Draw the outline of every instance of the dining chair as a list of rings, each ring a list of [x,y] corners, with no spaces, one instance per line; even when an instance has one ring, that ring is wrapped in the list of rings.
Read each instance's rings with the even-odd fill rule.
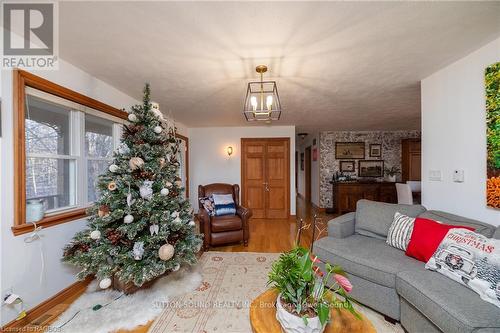
[[[409,185],[407,184],[400,183],[396,183],[397,196],[398,200],[398,204],[406,204],[413,205],[413,198],[412,191]]]

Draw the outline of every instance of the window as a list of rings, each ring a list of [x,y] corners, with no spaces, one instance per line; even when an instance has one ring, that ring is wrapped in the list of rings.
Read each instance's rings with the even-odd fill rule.
[[[13,228],[14,235],[21,234],[33,230],[33,225],[26,222],[26,203],[43,203],[45,210],[45,217],[36,223],[45,227],[77,219],[85,216],[85,209],[100,196],[96,189],[96,182],[98,175],[105,171],[112,160],[114,150],[119,142],[121,127],[127,117],[126,113],[23,71],[16,71],[14,91],[15,110],[19,113],[15,119],[15,192],[16,219]]]

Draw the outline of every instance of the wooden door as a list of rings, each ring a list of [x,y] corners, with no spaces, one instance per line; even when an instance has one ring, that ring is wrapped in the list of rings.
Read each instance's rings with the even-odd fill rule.
[[[242,150],[241,159],[242,205],[253,210],[253,217],[258,218],[288,218],[289,214],[290,190],[290,173],[289,138],[248,139],[242,138],[241,143]]]
[[[311,202],[311,146],[310,146],[305,149],[305,171],[304,169],[305,175],[305,198],[306,202]]]

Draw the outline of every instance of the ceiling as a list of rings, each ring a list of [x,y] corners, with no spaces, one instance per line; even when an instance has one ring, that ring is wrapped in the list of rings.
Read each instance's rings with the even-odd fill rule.
[[[245,122],[242,110],[247,81],[259,78],[253,69],[259,64],[269,65],[270,73],[264,78],[276,80],[283,108],[282,119],[274,125],[297,125],[297,131],[339,130],[420,129],[420,80],[500,36],[500,2],[158,2],[60,2],[60,57],[140,100],[144,82],[151,82],[153,99],[160,103],[161,109],[189,127],[254,125]]]

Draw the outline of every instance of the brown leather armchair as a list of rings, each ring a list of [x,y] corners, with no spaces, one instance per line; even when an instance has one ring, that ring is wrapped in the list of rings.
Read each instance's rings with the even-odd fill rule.
[[[199,185],[198,190],[198,199],[209,196],[213,194],[232,194],[236,207],[236,215],[216,216],[210,216],[199,201],[199,211],[200,229],[204,234],[204,249],[207,250],[211,246],[215,246],[230,243],[239,242],[243,241],[245,247],[248,245],[249,233],[249,220],[252,215],[252,211],[239,205],[239,185],[235,184],[234,185],[219,183],[214,183],[207,185]]]

